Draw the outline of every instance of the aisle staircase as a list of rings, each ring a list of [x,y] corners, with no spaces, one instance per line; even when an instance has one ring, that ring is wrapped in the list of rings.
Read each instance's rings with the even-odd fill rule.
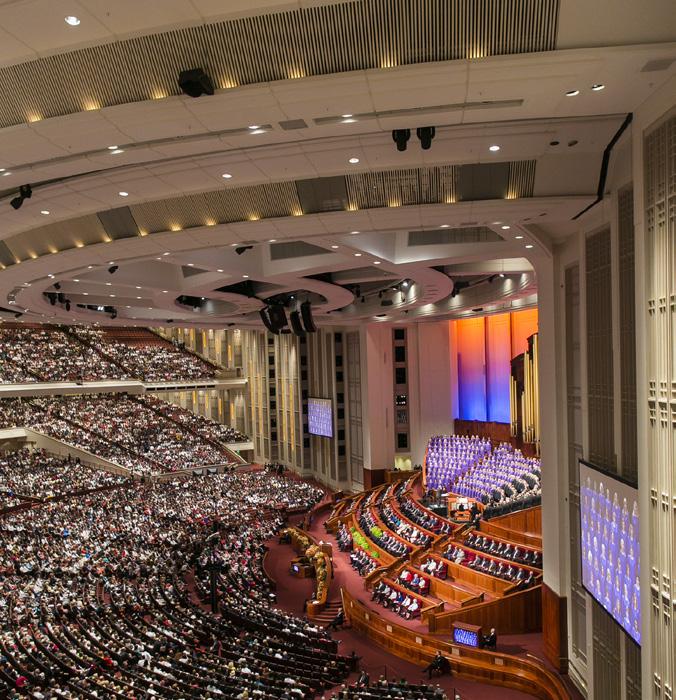
[[[342,606],[342,600],[340,598],[328,602],[322,612],[317,615],[313,618],[313,622],[320,626],[325,627],[333,620]]]

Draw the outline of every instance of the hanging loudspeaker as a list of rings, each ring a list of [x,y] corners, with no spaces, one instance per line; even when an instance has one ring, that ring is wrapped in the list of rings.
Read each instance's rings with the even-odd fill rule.
[[[275,327],[273,325],[268,314],[269,310],[267,306],[266,308],[260,310],[259,312],[261,319],[267,330],[274,334],[278,334],[279,330]]]
[[[296,336],[303,337],[307,334],[301,322],[300,315],[298,311],[292,311],[289,316],[289,321],[293,332]]]
[[[310,301],[304,301],[300,307],[300,311],[304,327],[306,331],[311,333],[316,332],[317,328],[313,320],[311,305]]]

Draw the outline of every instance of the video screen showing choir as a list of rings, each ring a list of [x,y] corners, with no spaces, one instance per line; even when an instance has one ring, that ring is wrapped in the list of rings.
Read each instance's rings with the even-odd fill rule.
[[[639,516],[637,490],[580,462],[580,503],[582,574],[583,585],[591,594],[637,643],[641,643]]]
[[[332,404],[330,400],[324,399],[308,398],[308,430],[310,434],[332,438],[333,436]]]

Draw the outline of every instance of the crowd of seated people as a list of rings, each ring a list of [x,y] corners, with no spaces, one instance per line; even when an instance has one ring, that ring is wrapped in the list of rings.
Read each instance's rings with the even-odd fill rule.
[[[536,582],[534,571],[489,557],[484,557],[479,554],[473,555],[468,553],[459,546],[450,544],[444,554],[446,558],[474,570],[512,582],[522,588],[527,588]]]
[[[123,336],[119,339],[104,329],[73,326],[66,329],[56,326],[22,327],[5,325],[0,330],[0,383],[13,383],[47,381],[139,380],[149,382],[187,381],[214,377],[216,368],[195,355],[144,330],[138,331],[139,337],[125,342]]]
[[[416,572],[412,572],[406,568],[404,568],[399,575],[397,579],[397,583],[420,595],[424,596],[429,592],[430,584],[429,579],[424,576],[422,576]]]
[[[126,379],[130,378],[125,371],[100,355],[92,348],[81,343],[64,331],[52,326],[37,328],[18,328],[3,326],[0,330],[0,352],[3,358],[1,375],[3,383],[11,382],[12,367],[18,367],[25,374],[24,381],[90,381],[106,379]]]
[[[351,534],[344,522],[339,527],[336,533],[336,537],[340,551],[348,551],[352,550],[353,546],[353,539]]]
[[[451,484],[491,452],[491,444],[490,440],[476,436],[468,436],[449,435],[433,437],[429,440],[426,457],[426,480],[427,488],[449,490]]]
[[[183,350],[177,345],[156,337],[149,331],[139,331],[139,336],[147,335],[147,339],[135,338],[125,343],[123,337],[117,338],[114,334],[116,329],[109,331],[97,328],[73,326],[70,330],[83,344],[94,349],[101,357],[110,359],[118,366],[124,368],[124,372],[133,378],[148,382],[185,381],[209,378],[214,376],[216,368],[197,356]]]
[[[454,480],[451,489],[454,493],[480,500],[485,505],[492,507],[503,506],[505,510],[528,507],[540,498],[540,463],[538,459],[525,457],[520,451],[507,444],[501,444],[492,452],[463,474]],[[488,514],[490,518],[493,514],[490,510]]]
[[[377,560],[367,554],[363,549],[359,548],[352,551],[350,555],[351,566],[360,576],[365,577],[378,567],[378,563]]]
[[[364,533],[372,539],[379,547],[395,557],[402,557],[408,555],[410,548],[387,531],[383,531],[378,524],[376,518],[370,510],[363,510],[359,518],[359,523]]]
[[[409,519],[427,530],[439,535],[449,534],[452,530],[452,525],[448,522],[441,519],[429,513],[416,504],[411,498],[405,498],[400,503],[400,509]]]
[[[386,505],[380,511],[380,515],[384,523],[401,537],[415,546],[422,546],[427,547],[433,538],[420,530],[416,527],[405,521],[396,514],[390,505]]]
[[[486,536],[482,536],[481,533],[475,531],[468,534],[464,542],[465,546],[476,550],[485,552],[491,555],[537,568],[542,568],[542,553],[536,550],[527,548],[516,544],[504,543]]]
[[[422,607],[421,601],[416,594],[407,594],[402,590],[389,585],[386,581],[382,580],[373,588],[371,599],[376,602],[398,614],[405,619],[413,619],[420,616],[420,612]]]
[[[442,561],[428,556],[419,566],[420,570],[430,575],[440,579],[446,579],[448,571],[447,565]]]
[[[0,401],[0,427],[29,427],[139,473],[156,473],[201,467],[212,464],[227,464],[235,462],[237,458],[220,439],[225,434],[219,424],[197,416],[175,406],[151,397],[136,398],[115,394],[33,398],[28,400],[10,399]]]
[[[10,452],[0,452],[0,491],[37,498],[49,498],[75,492],[122,484],[126,479],[106,471],[88,467],[80,463],[79,459],[58,456],[39,449],[32,451],[26,448]]]
[[[114,490],[42,504],[2,519],[0,538],[0,696],[11,698],[149,698],[307,698],[348,676],[348,660],[338,655],[336,644],[323,629],[275,609],[262,566],[265,538],[272,535],[283,521],[278,511],[261,508],[260,503],[295,502],[302,498],[300,482],[286,479],[280,484],[261,471],[202,477],[162,484],[125,484]],[[218,563],[218,617],[194,602],[189,582],[193,576],[198,590],[203,591],[208,563]],[[318,493],[304,503],[310,508]]]
[[[425,684],[410,683],[403,679],[399,681],[388,681],[382,677],[376,682],[371,685],[369,675],[363,672],[357,682],[351,686],[343,685],[338,692],[329,696],[333,700],[449,700],[446,694],[438,685],[434,686]],[[460,696],[456,695],[455,700],[460,700]]]

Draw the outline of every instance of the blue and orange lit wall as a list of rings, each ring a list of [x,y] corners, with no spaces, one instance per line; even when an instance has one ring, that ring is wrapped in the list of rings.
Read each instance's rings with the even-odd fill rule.
[[[457,357],[458,398],[456,419],[509,423],[510,419],[510,383],[511,359],[527,350],[527,338],[538,330],[538,309],[476,318],[455,320],[451,322]]]

